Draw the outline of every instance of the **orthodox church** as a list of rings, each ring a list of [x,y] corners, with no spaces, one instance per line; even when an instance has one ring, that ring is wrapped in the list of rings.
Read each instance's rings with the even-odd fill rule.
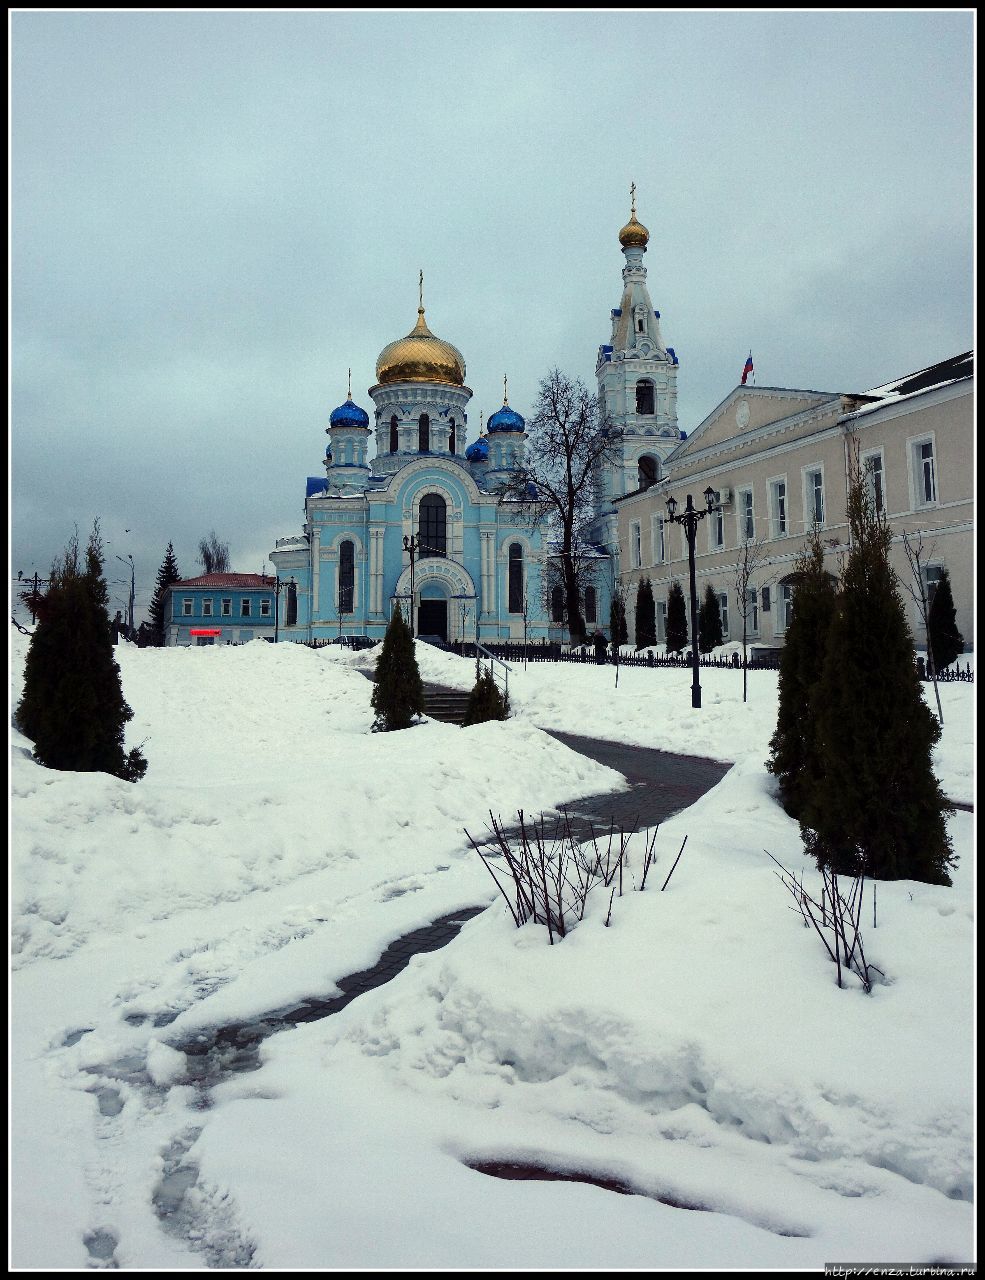
[[[308,478],[303,531],[297,536],[278,539],[270,557],[278,576],[280,635],[285,640],[328,640],[347,633],[382,639],[394,606],[400,606],[417,634],[484,643],[564,639],[561,588],[551,588],[549,529],[533,521],[534,501],[503,501],[501,491],[511,472],[523,462],[527,439],[524,418],[510,407],[504,378],[504,401],[472,444],[467,444],[469,389],[463,353],[432,333],[426,322],[422,290],[416,323],[409,333],[384,347],[376,363],[376,383],[368,389],[373,416],[349,398],[330,414],[324,476]],[[625,260],[621,305],[612,310],[610,341],[599,348],[596,372],[601,402],[618,434],[617,458],[597,476],[590,538],[598,568],[584,590],[583,613],[589,629],[607,630],[610,599],[619,570],[615,499],[659,480],[664,458],[680,440],[676,416],[677,356],[661,340],[659,317],[648,295],[643,257],[650,236],[636,217],[634,188],[630,222],[618,234]]]

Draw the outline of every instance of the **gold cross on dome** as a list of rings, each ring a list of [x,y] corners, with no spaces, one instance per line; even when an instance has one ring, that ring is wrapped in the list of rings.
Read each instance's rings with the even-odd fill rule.
[[[631,216],[635,218],[636,209],[635,208],[635,197],[636,187],[635,182],[631,182]]]
[[[423,311],[423,270],[420,270],[419,275],[419,309]]]
[[[349,368],[348,373],[348,399],[351,400],[351,368]]]
[[[508,386],[507,377],[504,373],[504,405],[508,404],[507,392]]]

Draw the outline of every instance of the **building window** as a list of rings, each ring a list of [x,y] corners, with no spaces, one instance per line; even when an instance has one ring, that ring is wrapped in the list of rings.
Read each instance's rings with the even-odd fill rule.
[[[792,619],[794,587],[787,582],[779,585],[777,604],[777,610],[776,629],[777,633],[782,633],[787,630]]]
[[[930,565],[922,566],[922,574],[928,605],[932,604],[937,587],[943,575],[944,571],[943,565]]]
[[[713,510],[710,516],[709,523],[710,529],[709,534],[712,549],[721,549],[724,545],[724,512],[719,505],[718,509]]]
[[[755,537],[755,525],[752,488],[738,491],[739,538],[739,543],[752,541]]]
[[[632,568],[640,568],[642,563],[641,556],[641,526],[639,522],[633,522],[630,526],[630,542],[631,562]]]
[[[917,506],[934,505],[937,501],[935,460],[933,440],[918,441],[914,446],[914,466],[917,494]]]
[[[518,543],[512,543],[509,550],[508,585],[508,611],[512,614],[523,614],[524,610],[523,587],[523,553],[522,546]]]
[[[656,638],[659,643],[664,643],[666,640],[666,631],[667,605],[665,600],[660,600],[655,603],[656,623]]]
[[[728,606],[728,597],[726,592],[717,593],[719,606],[723,638],[727,640],[729,635]]]
[[[398,421],[397,416],[393,415],[390,420],[389,429],[389,450],[390,454],[398,452],[399,444]]]
[[[202,600],[202,613],[204,617],[211,617],[213,612],[213,602],[211,598],[206,598]]]
[[[666,554],[665,533],[665,521],[663,517],[654,515],[651,519],[652,560],[654,564],[664,563]]]
[[[806,523],[823,527],[825,519],[823,485],[823,471],[819,467],[805,471],[805,509]]]
[[[240,617],[249,617],[251,614],[251,602],[250,598],[241,598],[241,610]]]
[[[883,514],[885,504],[884,475],[884,462],[882,450],[863,456],[863,465],[867,489],[876,515]]]
[[[552,589],[551,596],[551,612],[552,622],[558,624],[563,623],[564,617],[564,593],[561,585],[557,585]]]
[[[223,598],[221,601],[221,612],[222,616],[231,616],[232,612],[232,602],[231,598]]]
[[[587,586],[585,592],[585,620],[587,624],[593,625],[597,624],[597,594],[594,586]]]
[[[420,557],[446,555],[446,502],[439,494],[428,494],[421,500],[419,516],[418,553]]]
[[[260,603],[260,616],[269,618],[271,615],[271,603],[270,599],[263,599]]]
[[[746,607],[745,612],[746,630],[748,635],[757,635],[759,631],[759,608],[758,593],[756,588],[749,588],[746,593]]]
[[[339,614],[353,612],[354,589],[354,543],[347,539],[340,544],[339,553]]]
[[[296,625],[298,612],[297,591],[296,584],[293,579],[288,583],[287,592],[286,617],[286,625]]]
[[[773,538],[787,537],[788,529],[786,484],[785,480],[775,480],[770,483],[770,498],[772,533]]]
[[[422,414],[419,419],[419,452],[430,452],[430,423],[428,414]]]
[[[193,600],[190,598],[183,598],[182,603],[182,614],[187,617],[193,613]]]
[[[456,454],[456,424],[453,418],[450,420],[449,443],[449,451],[452,455]]]
[[[642,379],[636,383],[636,414],[641,415],[653,415],[655,411],[654,404],[654,383],[647,379]]]

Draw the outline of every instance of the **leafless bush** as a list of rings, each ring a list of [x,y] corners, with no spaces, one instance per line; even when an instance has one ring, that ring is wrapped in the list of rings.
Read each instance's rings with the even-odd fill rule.
[[[593,831],[589,841],[579,842],[573,833],[568,813],[564,809],[551,825],[543,815],[531,821],[519,810],[517,827],[510,832],[490,811],[490,840],[478,841],[466,831],[466,835],[500,891],[518,929],[530,920],[546,926],[550,943],[565,936],[576,923],[583,919],[590,890],[600,885],[611,889],[606,925],[610,923],[613,898],[624,893],[624,874],[628,871],[637,890],[644,890],[648,873],[655,860],[656,827],[645,845],[638,885],[630,869],[628,847],[636,828],[626,831],[611,824],[607,835],[600,837]]]
[[[860,927],[865,881],[865,876],[851,877],[848,897],[844,895],[838,876],[828,868],[822,868],[822,887],[819,901],[809,894],[800,880],[765,850],[779,870],[776,874],[793,899],[803,919],[805,928],[813,925],[837,970],[837,986],[844,987],[843,974],[853,972],[859,979],[866,993],[871,993],[874,973],[884,977],[882,970],[866,962]],[[875,903],[875,886],[873,882],[873,927],[876,926]]]

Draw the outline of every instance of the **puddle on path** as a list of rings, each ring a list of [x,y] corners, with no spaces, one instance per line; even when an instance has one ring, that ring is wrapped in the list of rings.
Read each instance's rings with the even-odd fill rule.
[[[392,980],[407,966],[414,955],[439,949],[451,942],[466,922],[484,910],[483,905],[452,912],[392,942],[372,968],[339,979],[336,983],[341,995],[326,997],[312,997],[246,1021],[203,1032],[173,1046],[186,1055],[188,1079],[204,1089],[231,1074],[256,1070],[259,1066],[259,1047],[267,1036],[303,1023],[319,1020],[338,1012],[359,996]]]

